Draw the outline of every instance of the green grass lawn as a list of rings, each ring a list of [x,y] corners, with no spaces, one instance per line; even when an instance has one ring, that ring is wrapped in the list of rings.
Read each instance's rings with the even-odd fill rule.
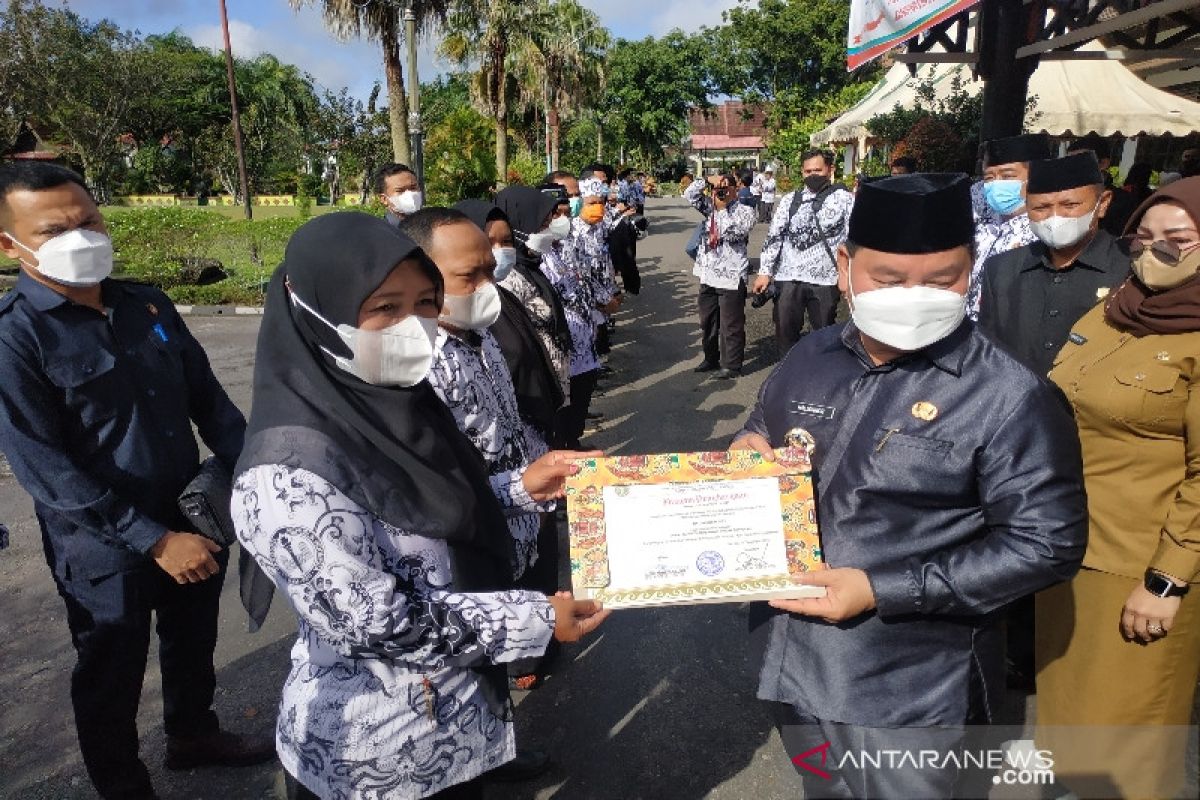
[[[286,218],[296,218],[300,216],[298,208],[288,207],[254,206],[253,211],[253,220],[260,220]],[[240,206],[208,206],[204,207],[190,206],[180,206],[186,208],[197,208],[219,214],[232,219],[244,219],[244,208]],[[104,215],[118,214],[139,209],[128,206],[102,206],[101,210]],[[319,206],[314,205],[311,209],[311,216],[324,214],[344,207],[337,207],[325,205]]]

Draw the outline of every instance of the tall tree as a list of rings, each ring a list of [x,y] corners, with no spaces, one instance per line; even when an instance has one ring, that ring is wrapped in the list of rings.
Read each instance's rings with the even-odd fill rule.
[[[516,75],[520,63],[537,59],[532,32],[543,25],[547,14],[546,5],[518,0],[462,0],[448,16],[447,33],[441,45],[442,53],[462,66],[478,65],[472,81],[472,95],[476,103],[491,116],[496,135],[495,152],[497,183],[502,186],[508,179],[508,121],[510,105],[518,95]]]
[[[638,150],[651,162],[659,160],[666,146],[680,144],[687,133],[689,114],[693,108],[710,108],[709,73],[705,64],[706,53],[703,41],[675,30],[660,39],[649,37],[640,41],[618,40],[608,53],[607,86],[601,111],[604,134]]]
[[[451,0],[288,0],[293,9],[320,4],[326,24],[335,35],[342,38],[365,37],[378,40],[381,48],[387,89],[393,153],[396,160],[408,164],[411,158],[407,121],[407,98],[400,49],[404,34],[403,12],[406,4],[411,3],[417,22],[417,31],[427,31],[435,25],[445,20]]]
[[[0,73],[6,76],[4,88],[9,119],[27,120],[52,133],[69,147],[82,166],[86,178],[100,199],[107,198],[118,151],[118,140],[128,122],[130,108],[137,90],[150,84],[150,76],[143,74],[139,40],[109,21],[89,22],[68,9],[48,8],[36,0],[11,0],[0,18],[0,28],[6,46],[0,54]]]
[[[773,127],[779,127],[803,114],[814,100],[837,93],[843,86],[873,80],[878,73],[878,65],[874,64],[852,73],[845,72],[845,38],[850,4],[842,0],[739,0],[739,4],[724,14],[725,25],[703,31],[709,57],[707,61],[715,87],[722,93],[741,97],[750,102],[765,100],[774,105]]]
[[[530,105],[536,105],[545,111],[549,132],[548,148],[551,156],[552,169],[558,169],[562,119],[576,114],[598,101],[604,85],[606,51],[611,42],[611,35],[601,24],[598,16],[575,0],[540,0],[545,10],[538,27],[530,33],[534,47],[527,53],[534,57],[520,66],[523,100]]]

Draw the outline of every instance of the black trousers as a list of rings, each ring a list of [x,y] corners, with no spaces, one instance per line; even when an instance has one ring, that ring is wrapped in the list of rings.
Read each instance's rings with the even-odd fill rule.
[[[71,678],[71,694],[80,749],[88,774],[99,794],[105,798],[134,798],[150,795],[151,787],[148,771],[139,758],[136,719],[150,642],[152,611],[156,618],[164,708],[164,725],[167,736],[191,737],[218,731],[218,722],[212,707],[215,685],[213,654],[217,638],[218,606],[228,561],[228,550],[216,555],[222,571],[202,583],[180,585],[155,565],[93,580],[77,576],[55,579],[66,606],[68,624],[78,659]]]
[[[776,281],[778,294],[773,313],[779,351],[781,359],[802,337],[806,316],[812,331],[834,324],[841,295],[837,286],[818,285],[800,281]]]
[[[599,374],[597,369],[570,378],[570,392],[569,405],[558,412],[557,432],[555,438],[565,449],[578,449],[580,439],[586,426],[588,410]]]
[[[746,338],[745,331],[745,304],[747,296],[747,285],[742,281],[737,289],[719,289],[701,283],[698,299],[698,306],[702,336],[702,344],[705,362],[720,365],[723,369],[740,370],[744,362]]]
[[[483,783],[480,777],[464,783],[452,786],[428,797],[427,800],[483,800]],[[322,800],[318,795],[310,790],[285,771],[284,775],[287,800]]]

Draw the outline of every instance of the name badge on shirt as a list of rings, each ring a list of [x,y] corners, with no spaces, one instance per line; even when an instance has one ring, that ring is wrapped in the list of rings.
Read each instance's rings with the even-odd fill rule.
[[[835,408],[828,406],[797,401],[793,401],[792,406],[795,413],[827,420],[832,420],[836,412]]]

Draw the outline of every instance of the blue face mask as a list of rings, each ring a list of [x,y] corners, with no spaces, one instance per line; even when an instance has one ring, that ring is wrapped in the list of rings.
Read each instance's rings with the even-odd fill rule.
[[[573,197],[569,199],[570,211],[572,217],[579,217],[583,207],[583,197]]]
[[[992,209],[1001,214],[1012,214],[1024,205],[1025,200],[1022,195],[1023,181],[1015,179],[998,179],[983,183],[983,192],[985,200]]]

